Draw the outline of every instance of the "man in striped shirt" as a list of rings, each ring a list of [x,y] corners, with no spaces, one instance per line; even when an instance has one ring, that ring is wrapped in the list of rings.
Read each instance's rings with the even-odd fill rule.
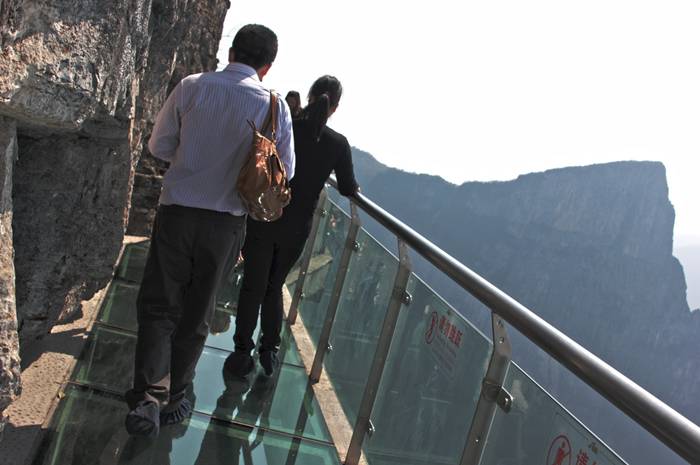
[[[248,119],[261,128],[270,109],[270,93],[261,83],[277,54],[277,36],[262,25],[246,25],[237,33],[230,50],[229,65],[222,71],[187,76],[172,91],[158,115],[148,146],[153,155],[169,162],[153,228],[149,254],[137,301],[138,331],[133,388],[125,394],[130,409],[125,422],[129,434],[153,437],[158,434],[160,425],[180,422],[191,413],[192,405],[185,396],[194,376],[194,369],[203,348],[215,307],[215,295],[227,257],[238,255],[244,239],[246,211],[235,187],[238,175],[252,145],[252,133]],[[278,99],[277,149],[289,177],[293,176],[295,162],[290,111],[282,99]]]

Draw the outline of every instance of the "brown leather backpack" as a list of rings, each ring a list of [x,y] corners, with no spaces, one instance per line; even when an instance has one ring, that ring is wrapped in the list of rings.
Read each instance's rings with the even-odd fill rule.
[[[284,208],[291,201],[291,191],[289,187],[285,169],[279,157],[276,147],[277,96],[272,90],[270,96],[271,105],[268,117],[260,132],[252,121],[248,121],[253,130],[253,143],[247,159],[244,164],[239,174],[236,186],[239,194],[251,218],[260,221],[269,222],[274,221],[281,217]],[[271,126],[270,139],[264,135]]]

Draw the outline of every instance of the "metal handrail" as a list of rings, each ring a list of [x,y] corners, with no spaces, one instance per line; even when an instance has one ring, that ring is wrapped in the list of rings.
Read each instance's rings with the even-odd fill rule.
[[[651,394],[498,288],[383,209],[360,192],[349,197],[354,203],[392,233],[498,315],[607,399],[618,408],[686,460],[693,464],[700,463],[700,427]],[[337,181],[332,176],[328,181],[337,190]]]

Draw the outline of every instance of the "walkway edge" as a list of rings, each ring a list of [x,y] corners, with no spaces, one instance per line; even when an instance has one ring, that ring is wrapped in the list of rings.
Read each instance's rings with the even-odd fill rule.
[[[35,360],[22,370],[22,394],[8,408],[5,413],[9,416],[9,421],[5,428],[0,446],[0,465],[32,465],[41,451],[42,443],[57,406],[62,397],[65,386],[71,375],[82,352],[112,280],[111,280],[90,299],[81,302],[82,317],[70,322],[54,326],[48,335],[30,345],[25,352],[25,358]],[[116,264],[120,262],[126,245],[148,239],[134,236],[125,236]]]
[[[348,451],[353,431],[353,426],[346,416],[325,369],[322,368],[319,382],[312,385],[313,391],[321,409],[324,420],[340,457],[344,463],[344,454]],[[310,374],[315,354],[315,347],[303,323],[303,316],[299,313],[295,324],[289,326],[298,348],[307,374]],[[291,302],[291,297],[285,285],[283,289],[283,297],[285,313],[288,312]],[[368,465],[366,458],[363,451],[359,460],[358,465]]]

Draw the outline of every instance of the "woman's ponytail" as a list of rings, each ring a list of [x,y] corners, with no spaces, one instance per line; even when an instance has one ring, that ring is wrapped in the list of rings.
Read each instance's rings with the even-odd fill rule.
[[[313,132],[314,140],[319,140],[322,129],[325,127],[327,121],[330,108],[330,99],[328,93],[324,93],[315,98],[314,102],[307,106],[307,119]]]
[[[303,109],[301,117],[308,121],[313,132],[314,140],[319,141],[322,130],[325,126],[330,113],[330,109],[338,105],[342,92],[342,87],[338,79],[332,76],[326,75],[317,79],[312,86],[309,92],[309,104]]]

